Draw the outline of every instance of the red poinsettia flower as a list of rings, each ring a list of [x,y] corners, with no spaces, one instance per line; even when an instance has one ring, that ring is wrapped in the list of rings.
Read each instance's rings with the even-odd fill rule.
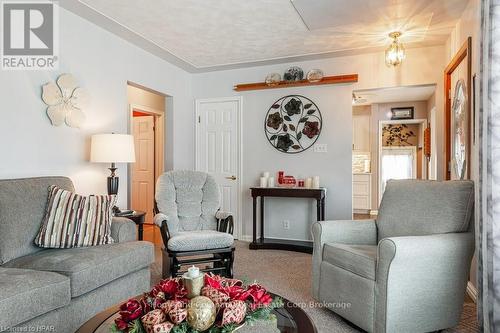
[[[247,300],[250,295],[250,292],[240,286],[230,286],[232,287],[227,287],[221,290],[225,293],[233,300],[239,300],[243,301]]]
[[[156,297],[161,292],[164,300],[173,299],[178,300],[182,300],[186,298],[187,292],[185,288],[177,277],[176,279],[171,279],[163,280],[154,288],[158,290],[156,293]]]
[[[219,290],[222,288],[221,281],[223,279],[219,276],[218,276],[211,274],[205,274],[204,279],[205,286],[209,286],[215,289]]]
[[[260,307],[268,306],[272,301],[273,300],[270,294],[268,293],[267,293],[266,289],[261,286],[257,284],[252,284],[254,285],[249,286],[248,291],[250,295],[250,297],[252,301],[250,305],[251,309],[254,310]]]
[[[120,306],[120,312],[121,319],[127,323],[131,322],[140,317],[144,314],[143,311],[142,307],[140,302],[134,299],[130,299],[125,303]]]
[[[126,331],[128,328],[128,323],[124,321],[124,320],[119,317],[115,319],[115,323],[118,330],[122,331]]]

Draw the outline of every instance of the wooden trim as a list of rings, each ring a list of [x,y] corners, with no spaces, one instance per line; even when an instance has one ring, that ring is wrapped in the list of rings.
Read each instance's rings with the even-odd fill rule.
[[[358,74],[348,74],[350,75],[327,76],[317,82],[310,82],[307,80],[303,80],[292,82],[285,81],[281,81],[273,85],[269,85],[264,82],[242,84],[238,84],[234,86],[233,90],[238,91],[247,91],[254,90],[273,89],[293,87],[306,86],[325,85],[330,84],[353,83],[358,82]]]
[[[472,146],[471,139],[471,132],[472,128],[471,123],[471,89],[472,79],[471,75],[472,69],[472,38],[468,36],[467,40],[453,58],[444,71],[444,75],[445,117],[445,166],[445,179],[450,181],[451,177],[451,98],[451,76],[464,59],[467,59],[467,99],[466,103],[467,107],[467,149],[467,178],[470,179],[471,161],[471,150]]]

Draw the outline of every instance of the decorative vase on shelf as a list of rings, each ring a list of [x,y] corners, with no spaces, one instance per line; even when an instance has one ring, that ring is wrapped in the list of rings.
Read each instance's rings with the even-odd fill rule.
[[[281,80],[281,75],[278,73],[271,73],[267,75],[265,79],[265,83],[269,86],[274,86],[278,84]]]
[[[313,69],[308,72],[306,77],[308,81],[312,83],[321,81],[323,79],[324,75],[322,70],[318,69]]]
[[[299,67],[295,66],[292,66],[285,72],[283,78],[284,80],[289,82],[298,81],[302,80],[304,78],[304,74],[303,70]]]

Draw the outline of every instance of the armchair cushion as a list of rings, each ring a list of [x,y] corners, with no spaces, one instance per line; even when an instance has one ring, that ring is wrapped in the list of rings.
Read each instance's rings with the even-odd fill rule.
[[[179,252],[205,250],[223,248],[232,246],[234,242],[234,238],[231,234],[209,230],[205,230],[201,231],[193,231],[179,232],[170,238],[167,246],[170,251]]]
[[[375,280],[376,273],[377,251],[377,245],[350,245],[338,243],[328,243],[324,245],[323,260],[331,264],[368,279]]]
[[[213,177],[203,172],[178,170],[164,173],[158,178],[155,198],[159,212],[165,214],[169,231],[172,236],[178,232],[200,230],[216,230],[217,224],[215,215],[220,206],[220,195],[218,186]]]
[[[470,222],[473,217],[474,193],[474,186],[472,181],[449,181],[443,182],[419,180],[389,180],[382,199],[377,220],[378,240],[388,237],[409,236],[417,236],[446,233],[463,232],[468,231]]]

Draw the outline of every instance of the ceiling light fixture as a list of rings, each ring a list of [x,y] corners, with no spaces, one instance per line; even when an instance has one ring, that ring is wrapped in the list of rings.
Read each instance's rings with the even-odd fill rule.
[[[397,30],[396,32],[392,32],[388,35],[392,40],[392,42],[385,52],[385,57],[386,65],[390,67],[392,66],[395,67],[401,64],[405,58],[405,50],[402,43],[397,39],[403,34]]]

